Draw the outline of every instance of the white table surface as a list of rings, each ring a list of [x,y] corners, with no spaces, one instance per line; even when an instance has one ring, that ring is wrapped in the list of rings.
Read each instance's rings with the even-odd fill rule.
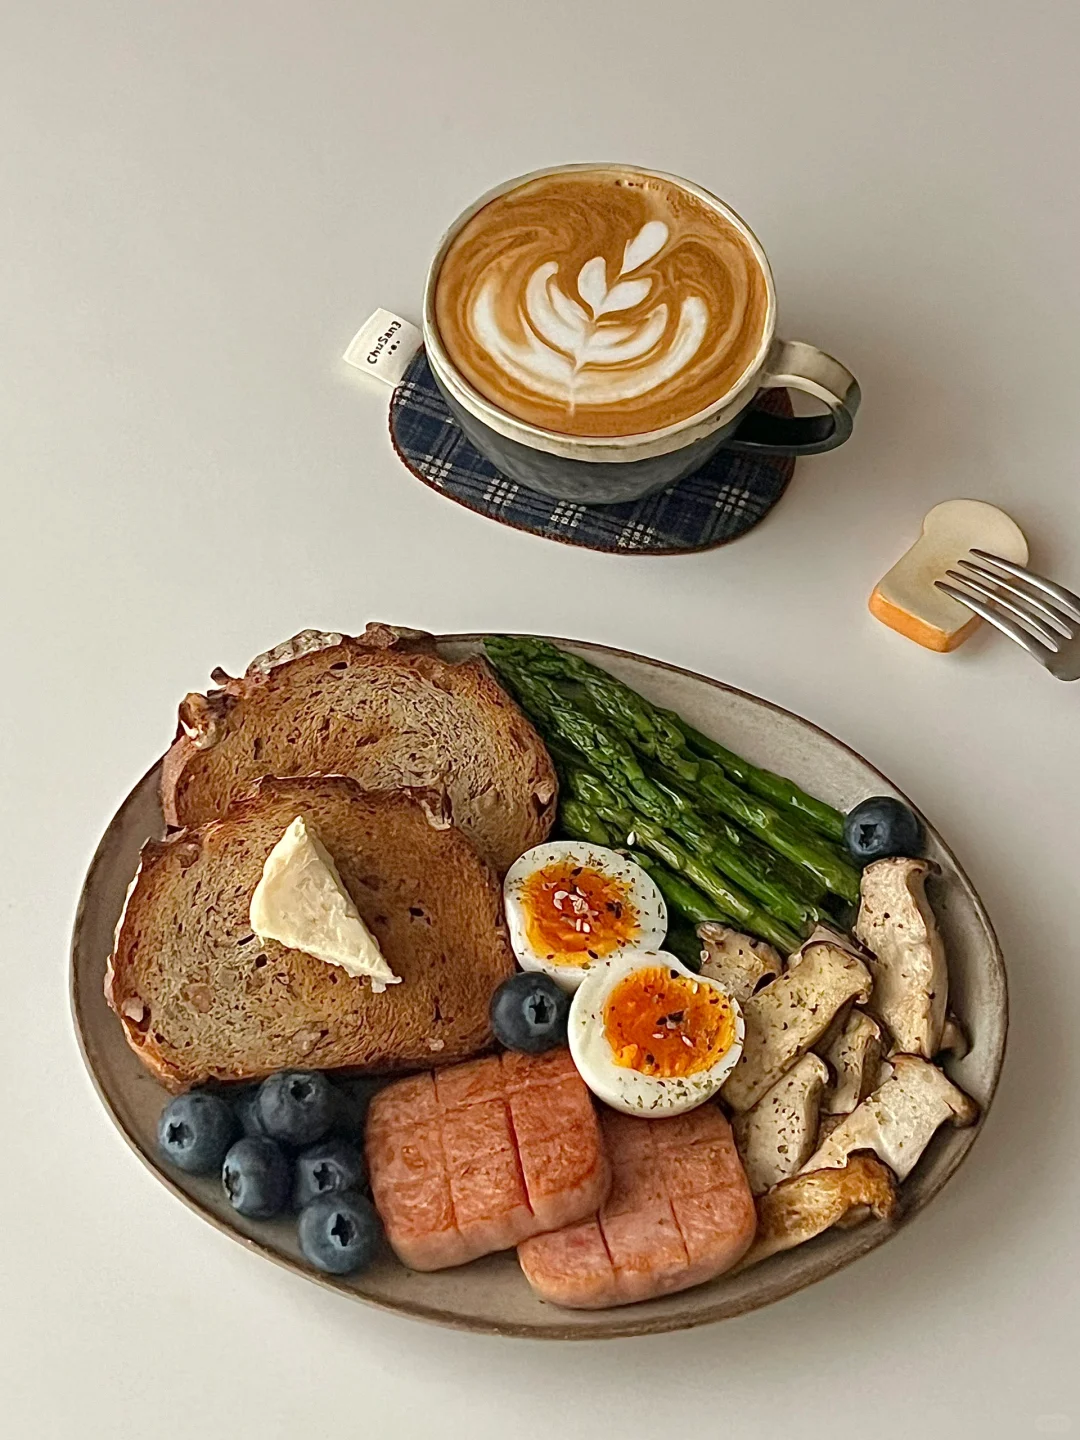
[[[1080,687],[1057,684],[996,636],[983,633],[952,658],[929,655],[873,622],[864,599],[935,501],[964,494],[1002,503],[1026,527],[1039,566],[1080,583],[1076,60],[1080,9],[1061,3],[603,3],[587,0],[148,4],[123,0],[0,4],[0,440],[4,541],[0,580],[9,649],[1,695],[3,975],[0,1392],[5,1434],[37,1440],[181,1436],[590,1437],[646,1433],[764,1437],[1063,1434],[1080,1431],[1075,1358],[1077,1283]],[[771,1309],[694,1334],[585,1346],[502,1341],[440,1331],[350,1304],[251,1256],[178,1205],[131,1156],[94,1097],[74,1043],[66,996],[67,935],[86,862],[111,811],[170,736],[178,697],[303,626],[355,629],[372,617],[438,629],[536,628],[633,648],[709,672],[805,713],[870,756],[923,806],[957,847],[997,922],[1010,969],[1013,1015],[1009,1061],[991,1120],[971,1160],[916,1227],[840,1275]],[[350,379],[337,359],[360,321],[379,304],[416,318],[426,260],[444,223],[490,183],[549,162],[615,157],[696,177],[748,215],[774,260],[784,332],[816,341],[856,370],[866,397],[853,442],[837,454],[804,463],[777,513],[732,549],[677,560],[595,556],[508,531],[436,498],[396,463],[386,438],[386,396]]]

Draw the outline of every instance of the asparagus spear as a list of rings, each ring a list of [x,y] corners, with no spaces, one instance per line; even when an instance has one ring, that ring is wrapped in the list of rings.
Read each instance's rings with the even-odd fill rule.
[[[721,911],[721,907],[677,873],[669,869],[651,856],[639,851],[630,851],[630,857],[651,875],[661,892],[670,910],[691,924],[714,923],[732,924],[731,918]]]
[[[575,698],[587,698],[606,720],[614,724],[620,733],[650,758],[660,759],[683,779],[691,782],[696,779],[699,767],[677,725],[652,707],[637,693],[597,667],[544,641],[530,637],[500,637],[491,637],[484,643],[496,667],[505,662],[554,682],[563,681],[580,686],[582,694]]]
[[[604,792],[611,793],[598,778],[573,771],[567,779],[575,800],[598,816],[601,822],[619,831],[625,842],[645,849],[707,896],[732,923],[739,924],[768,940],[787,953],[799,947],[800,937],[785,922],[770,914],[702,857],[693,854],[659,824],[616,803],[612,805],[606,801]]]
[[[743,825],[788,859],[803,866],[832,892],[850,901],[857,900],[859,893],[860,874],[825,838],[797,829],[769,802],[747,794],[727,778],[719,766],[706,762],[699,780],[699,794],[723,814]]]
[[[611,847],[617,838],[609,830],[599,816],[580,801],[570,797],[561,800],[559,807],[559,827],[569,838],[583,840],[596,845]]]
[[[539,640],[492,637],[487,643],[495,665],[502,670],[545,681],[549,694],[592,716],[593,720],[613,726],[621,738],[665,769],[677,781],[692,783],[725,814],[745,825],[782,854],[811,870],[829,889],[852,900],[857,893],[858,873],[832,844],[765,801],[741,790],[714,760],[694,756],[672,713],[660,711],[613,677],[577,657]]]
[[[580,752],[593,767],[612,777],[616,776],[650,818],[666,823],[670,818],[670,800],[646,772],[630,742],[580,705],[569,700],[554,683],[518,661],[514,647],[517,642],[495,637],[487,641],[494,664],[530,715],[561,742]],[[713,761],[701,760],[695,789],[711,808],[740,823],[777,852],[808,871],[829,890],[853,902],[859,894],[859,875],[825,839],[796,830],[775,807],[740,790]]]
[[[662,822],[670,813],[670,806],[664,795],[648,776],[630,745],[621,737],[583,710],[571,705],[543,678],[501,658],[496,662],[499,672],[519,701],[539,726],[547,742],[553,738],[556,747],[568,746],[593,768],[612,778],[618,776],[621,785],[650,816]]]
[[[550,677],[571,680],[582,686],[595,706],[625,734],[637,735],[634,743],[681,778],[693,782],[695,759],[708,758],[721,766],[732,780],[781,808],[791,822],[806,822],[816,831],[834,841],[843,841],[844,817],[839,811],[803,791],[796,783],[754,765],[687,724],[676,713],[651,704],[620,680],[580,657],[534,637],[493,637],[496,653],[501,647],[506,654]]]
[[[794,896],[811,903],[823,901],[828,893],[827,887],[806,869],[791,862],[724,817],[713,813],[703,814],[691,798],[676,786],[670,785],[654,776],[654,781],[667,796],[686,822],[701,825],[714,844],[722,841],[726,846],[734,848],[766,878],[790,892]]]
[[[629,807],[659,825],[673,827],[703,852],[716,867],[759,900],[790,933],[799,930],[809,932],[824,916],[817,906],[793,897],[749,864],[738,846],[728,843],[689,819],[685,807],[675,803],[670,790],[649,778],[630,746],[586,713],[570,706],[553,686],[536,676],[504,663],[504,670],[517,694],[540,724],[546,739],[553,728],[558,741],[571,744],[590,764],[598,761],[612,783],[582,792],[580,778],[576,795],[611,821],[611,806]],[[613,823],[639,826],[637,813]],[[611,785],[617,792],[617,799],[612,800]],[[598,777],[591,777],[594,788]]]
[[[652,821],[637,819],[633,832],[636,842],[655,855],[671,869],[681,874],[718,904],[735,922],[772,943],[786,955],[791,953],[801,945],[801,938],[785,924],[770,915],[699,857],[693,855]]]
[[[787,955],[799,947],[800,939],[794,932],[763,910],[702,860],[690,854],[654,822],[633,815],[620,807],[596,811],[585,801],[576,797],[563,802],[561,813],[564,827],[573,838],[592,838],[597,829],[611,823],[619,830],[626,829],[626,840],[643,847],[662,862],[659,875],[655,863],[651,868],[661,892],[673,907],[692,920],[709,919],[740,926],[766,939]]]
[[[682,877],[642,851],[629,851],[630,857],[654,879],[672,914],[678,915],[688,924],[711,922],[731,923],[730,917],[712,900]],[[582,801],[571,798],[560,806],[560,827],[567,837],[600,844],[610,844],[612,836],[600,841],[599,834],[609,834],[601,818]]]
[[[676,921],[669,930],[663,945],[664,950],[674,955],[688,968],[697,973],[701,970],[703,947],[694,927],[682,921]]]
[[[834,842],[842,842],[844,838],[844,816],[840,811],[808,794],[790,780],[753,765],[675,716],[675,720],[692,750],[720,765],[730,778],[754,793],[793,813],[811,824],[815,830]]]
[[[743,890],[776,919],[796,931],[809,934],[815,925],[832,919],[823,909],[793,894],[765,870],[759,869],[737,844],[733,845],[695,815],[688,801],[665,786],[660,790],[672,800],[669,812],[651,817],[659,820],[676,840],[683,841],[702,858]],[[564,770],[565,780],[572,794],[604,819],[624,832],[639,826],[632,809],[633,796],[619,790],[618,778],[613,776],[611,784],[581,767],[567,766]]]
[[[829,893],[827,887],[806,869],[788,860],[722,816],[702,813],[682,790],[659,779],[654,775],[652,779],[658,795],[653,793],[650,814],[673,828],[694,848],[715,856],[722,869],[726,859],[733,858],[737,869],[727,872],[740,884],[743,872],[751,870],[764,882],[785,890],[797,901],[809,902],[801,918],[817,923],[828,918],[818,905]],[[560,773],[566,774],[587,764],[580,753],[558,742],[547,731],[545,741]],[[767,904],[769,896],[767,887],[758,897]],[[610,778],[617,784],[618,774],[613,774]]]

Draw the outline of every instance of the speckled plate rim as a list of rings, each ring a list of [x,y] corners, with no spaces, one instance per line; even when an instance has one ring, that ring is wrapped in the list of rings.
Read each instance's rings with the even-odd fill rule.
[[[635,1306],[610,1311],[611,1320],[585,1327],[568,1317],[565,1322],[545,1325],[494,1322],[413,1301],[388,1299],[362,1292],[319,1273],[227,1223],[173,1180],[126,1125],[102,1082],[83,1010],[78,957],[86,909],[94,893],[97,874],[109,859],[110,842],[148,782],[160,772],[160,759],[143,775],[118,808],[95,849],[77,905],[70,949],[69,998],[78,1046],[94,1088],[110,1118],[136,1156],[177,1199],[223,1233],[282,1268],[349,1298],[379,1309],[455,1329],[510,1338],[573,1340],[626,1338],[696,1328],[763,1308],[834,1274],[892,1238],[928,1206],[968,1156],[983,1127],[999,1083],[1006,1048],[1009,1016],[1006,970],[1000,944],[981,898],[955,855],[927,819],[888,778],[855,749],[806,718],[771,701],[691,669],[613,646],[545,635],[550,641],[597,655],[627,660],[681,676],[734,696],[795,722],[864,766],[919,814],[935,843],[951,865],[984,932],[988,947],[986,959],[998,995],[997,1036],[988,1060],[991,1073],[976,1124],[954,1133],[950,1152],[921,1190],[917,1203],[903,1206],[892,1222],[870,1222],[846,1234],[849,1248],[842,1257],[816,1256],[801,1246],[803,1264],[797,1270],[773,1272],[773,1261],[763,1262],[760,1285],[753,1293],[669,1315],[635,1315]],[[477,645],[489,632],[437,634],[438,646]]]

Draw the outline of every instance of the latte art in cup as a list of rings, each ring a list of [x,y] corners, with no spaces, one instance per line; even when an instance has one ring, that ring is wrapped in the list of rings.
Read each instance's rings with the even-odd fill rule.
[[[477,392],[502,410],[538,427],[567,435],[620,437],[661,429],[703,411],[732,391],[757,360],[767,329],[770,287],[751,241],[724,213],[670,179],[622,169],[591,168],[540,176],[489,202],[466,222],[448,247],[435,280],[435,317],[438,333],[450,361]]]

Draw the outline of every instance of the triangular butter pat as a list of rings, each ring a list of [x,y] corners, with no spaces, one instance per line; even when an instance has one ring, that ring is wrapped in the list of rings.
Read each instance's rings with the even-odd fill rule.
[[[333,860],[311,825],[298,815],[271,851],[250,903],[250,927],[261,940],[274,940],[289,948],[300,950],[345,970],[350,976],[369,976],[374,993],[381,993],[387,985],[399,983],[346,889]]]

